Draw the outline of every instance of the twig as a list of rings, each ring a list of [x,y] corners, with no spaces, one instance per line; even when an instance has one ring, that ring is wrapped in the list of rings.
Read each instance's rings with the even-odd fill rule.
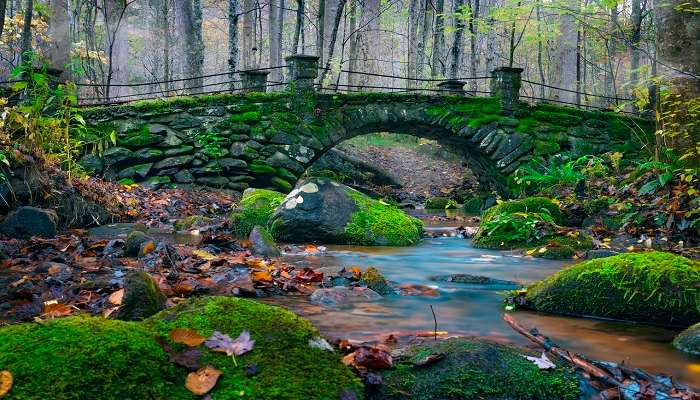
[[[434,322],[434,340],[437,340],[437,322],[436,315],[433,308],[432,304],[430,305],[429,305],[433,316]]]

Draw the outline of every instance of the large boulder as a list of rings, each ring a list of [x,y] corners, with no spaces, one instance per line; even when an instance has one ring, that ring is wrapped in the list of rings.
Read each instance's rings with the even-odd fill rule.
[[[575,371],[560,364],[553,369],[542,370],[523,355],[538,357],[541,355],[532,351],[470,338],[453,338],[442,341],[434,341],[410,347],[394,358],[395,368],[381,371],[382,385],[372,385],[367,396],[372,400],[407,399],[433,400],[452,399],[478,399],[491,400],[514,399],[559,400],[574,400],[579,398],[579,386]],[[426,362],[431,356],[437,361],[430,363]]]
[[[227,354],[219,353],[206,354],[206,362],[221,370],[222,374],[211,394],[213,399],[226,399],[243,397],[251,399],[332,399],[341,398],[341,393],[355,393],[358,399],[362,397],[362,386],[350,369],[342,364],[338,353],[322,350],[310,343],[320,341],[318,331],[307,321],[284,309],[240,298],[224,297],[194,299],[162,312],[144,322],[156,334],[167,337],[173,328],[189,328],[208,338],[215,330],[235,338],[244,330],[249,331],[251,339],[255,341],[252,351],[241,356],[236,356],[237,366]]]
[[[231,229],[238,238],[248,238],[253,228],[257,225],[266,227],[270,218],[277,206],[281,203],[285,196],[283,193],[265,189],[246,189],[240,203],[240,208],[234,211],[230,218]]]
[[[269,221],[271,232],[278,240],[293,242],[309,242],[347,244],[404,246],[415,244],[420,240],[422,232],[422,223],[415,218],[409,216],[396,207],[370,198],[347,186],[322,178],[309,178],[299,183],[277,208]]]
[[[700,356],[700,322],[690,327],[682,332],[674,339],[673,344],[676,348],[682,351],[692,354]]]
[[[592,316],[659,324],[689,326],[700,321],[700,262],[666,252],[649,252],[645,253],[628,253],[615,256],[585,261],[562,270],[545,279],[534,284],[528,289],[525,300],[528,307],[539,311],[569,315]]]
[[[23,239],[27,239],[33,236],[37,236],[47,238],[55,237],[58,218],[56,214],[52,211],[29,206],[24,206],[18,208],[9,214],[0,224],[0,232],[12,238]]]

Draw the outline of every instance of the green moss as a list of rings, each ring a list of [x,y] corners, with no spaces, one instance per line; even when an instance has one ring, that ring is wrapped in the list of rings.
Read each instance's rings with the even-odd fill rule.
[[[249,165],[248,169],[252,172],[256,174],[275,174],[277,170],[273,167],[267,164],[258,161],[254,161]]]
[[[292,184],[291,184],[287,181],[283,179],[278,177],[275,177],[271,179],[271,183],[272,183],[274,187],[284,192],[290,192],[293,188]]]
[[[195,299],[164,311],[143,322],[156,333],[166,337],[173,328],[190,328],[205,336],[209,336],[216,330],[235,338],[244,330],[248,330],[255,343],[252,351],[236,358],[238,366],[234,364],[232,358],[220,353],[206,352],[203,356],[203,361],[212,365],[223,372],[211,394],[213,400],[234,398],[257,399],[337,399],[341,390],[355,391],[362,398],[362,386],[350,369],[341,364],[339,354],[310,347],[309,340],[320,336],[314,327],[307,321],[284,309],[238,298],[226,297],[212,297]],[[250,365],[255,365],[258,374],[250,377],[246,371]]]
[[[410,398],[416,400],[461,399],[501,400],[506,399],[573,400],[579,397],[578,381],[573,370],[563,365],[551,370],[541,370],[531,362],[524,358],[523,354],[538,356],[531,351],[474,339],[454,338],[449,340],[426,343],[409,348],[398,361],[394,369],[382,371],[383,384],[377,392],[369,394],[368,398],[385,400]],[[444,354],[446,358],[426,367],[415,367],[414,363],[431,354]]]
[[[561,149],[560,145],[556,142],[544,141],[538,140],[534,140],[534,155],[542,155],[556,153],[560,151]]]
[[[0,329],[0,366],[13,374],[15,382],[8,398],[17,399],[188,399],[194,398],[185,388],[183,382],[187,372],[177,369],[168,359],[167,355],[156,342],[152,333],[138,323],[82,316],[54,320],[50,322],[15,325]]]
[[[207,217],[199,215],[193,215],[177,220],[174,224],[175,229],[180,231],[183,230],[189,230],[195,227],[202,226],[212,223],[212,218]]]
[[[583,315],[630,320],[642,322],[688,326],[700,320],[700,262],[663,252],[650,252],[648,253],[631,253],[586,261],[567,268],[531,286],[528,291],[527,302],[531,308],[541,311],[562,314]]]
[[[466,199],[463,204],[462,208],[464,212],[473,215],[477,215],[481,214],[481,209],[483,204],[483,200],[479,197],[471,197],[473,198]]]
[[[370,245],[406,246],[415,244],[420,240],[423,229],[421,221],[406,214],[398,208],[370,198],[354,190],[349,190],[348,194],[356,203],[359,209],[352,217],[345,229],[346,240],[347,244]]]
[[[424,205],[426,209],[453,209],[457,208],[457,203],[452,199],[445,197],[433,197],[426,200]]]
[[[134,185],[135,183],[135,181],[133,179],[129,178],[123,178],[125,179],[120,179],[118,182],[119,184],[128,186],[130,185]]]
[[[255,225],[266,226],[270,217],[273,213],[275,209],[282,201],[286,195],[275,191],[263,189],[247,189],[244,193],[241,203],[240,210],[234,211],[230,218],[230,223],[232,230],[237,237],[242,238],[247,238]]]
[[[381,295],[385,295],[394,294],[394,290],[389,283],[379,271],[375,267],[371,267],[362,273],[361,280],[367,287],[373,290]]]
[[[502,249],[525,248],[544,245],[551,247],[569,247],[573,250],[582,250],[592,248],[592,238],[580,231],[570,231],[566,234],[561,234],[558,225],[564,219],[558,206],[549,199],[542,197],[531,197],[520,200],[507,201],[490,208],[485,212],[479,228],[474,236],[473,243],[476,247]],[[557,250],[553,250],[551,254],[553,258],[557,254]]]
[[[254,125],[260,121],[262,117],[261,113],[257,111],[249,111],[241,113],[235,114],[228,118],[228,121],[230,124],[243,123],[250,125]]]
[[[572,126],[579,125],[582,120],[581,116],[572,115],[569,113],[540,111],[536,111],[532,114],[535,119],[541,121],[555,123],[558,125],[567,126]]]

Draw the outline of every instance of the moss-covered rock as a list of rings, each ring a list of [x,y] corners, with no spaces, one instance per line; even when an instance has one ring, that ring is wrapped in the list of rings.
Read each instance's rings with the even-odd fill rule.
[[[204,226],[210,224],[214,219],[205,216],[197,215],[191,215],[178,220],[174,223],[174,228],[179,231],[185,230],[189,230],[194,228]]]
[[[676,348],[682,351],[692,354],[696,355],[700,355],[700,322],[690,327],[682,332],[674,339],[673,344]]]
[[[394,294],[394,290],[384,276],[374,267],[369,267],[366,271],[362,273],[361,279],[361,283],[363,283],[369,288],[373,290],[381,295],[385,295]]]
[[[476,247],[502,249],[523,248],[546,245],[553,250],[549,253],[552,258],[561,258],[565,254],[572,255],[575,250],[586,250],[592,248],[592,239],[583,232],[571,230],[564,234],[558,225],[562,220],[562,214],[557,205],[549,199],[541,197],[533,197],[520,200],[507,201],[490,208],[485,212],[479,228],[474,237],[473,242]],[[544,257],[545,253],[538,253]]]
[[[700,320],[700,262],[669,253],[658,252],[630,253],[609,257],[585,261],[562,270],[530,287],[526,296],[526,302],[529,308],[541,311],[560,314],[593,316],[651,323],[688,326]]]
[[[124,282],[124,296],[118,314],[118,318],[124,320],[141,320],[159,312],[165,308],[166,298],[160,290],[149,274],[143,271],[132,270],[127,273]]]
[[[396,364],[394,369],[382,371],[383,384],[367,397],[374,400],[403,399],[409,398],[415,400],[460,399],[482,399],[487,400],[518,399],[541,400],[573,400],[579,397],[578,381],[573,370],[561,365],[551,370],[541,370],[522,355],[539,356],[531,351],[474,339],[454,338],[449,340],[427,343],[409,348]],[[414,366],[416,362],[434,354],[444,354],[444,359],[423,367]]]
[[[420,240],[422,232],[422,223],[417,219],[409,216],[397,207],[384,202],[372,199],[356,190],[325,178],[312,177],[300,182],[278,207],[270,220],[271,232],[277,239],[292,242],[308,242],[371,245],[403,246],[415,244]]]
[[[427,199],[424,204],[425,209],[453,209],[457,208],[458,204],[452,199],[445,197],[433,197]]]
[[[238,298],[224,297],[212,297],[195,299],[164,311],[150,318],[144,323],[156,333],[166,337],[173,328],[190,328],[202,335],[209,336],[216,330],[235,338],[244,330],[248,330],[255,343],[253,350],[237,358],[237,366],[226,354],[206,352],[203,357],[203,362],[214,366],[223,372],[211,394],[213,400],[234,398],[262,399],[337,399],[342,390],[354,392],[361,398],[362,386],[351,370],[342,364],[339,354],[311,347],[309,341],[318,338],[318,333],[309,322],[284,309]],[[257,373],[251,376],[249,366],[253,366]]]
[[[193,399],[183,385],[186,373],[168,361],[168,356],[156,342],[152,333],[139,323],[81,316],[59,319],[47,322],[16,325],[0,328],[0,366],[14,375],[14,384],[7,398],[18,399]]]
[[[230,225],[235,235],[240,238],[248,238],[252,230],[255,225],[266,226],[270,217],[276,208],[282,201],[286,195],[275,191],[264,189],[249,189],[245,191],[241,200],[240,209],[233,212],[230,218]]]

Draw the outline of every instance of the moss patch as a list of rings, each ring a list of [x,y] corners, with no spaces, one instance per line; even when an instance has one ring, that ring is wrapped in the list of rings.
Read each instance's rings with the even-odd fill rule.
[[[348,190],[348,194],[355,202],[359,209],[352,217],[345,229],[346,240],[347,244],[370,245],[403,246],[416,244],[420,240],[423,230],[422,221],[408,215],[397,207],[372,199],[354,190]]]
[[[177,369],[168,359],[167,355],[156,342],[152,333],[138,323],[81,316],[60,319],[40,324],[35,323],[10,326],[0,329],[0,366],[13,374],[15,383],[9,395],[11,399],[193,399],[182,384],[186,373]]]
[[[382,371],[383,385],[379,391],[370,395],[369,399],[404,399],[409,398],[415,400],[460,399],[483,399],[488,400],[507,399],[576,400],[579,394],[578,383],[574,371],[564,366],[559,366],[555,369],[543,371],[522,356],[522,354],[535,355],[529,351],[474,339],[455,338],[444,341],[433,342],[412,347],[398,362],[393,370]],[[429,366],[420,368],[413,366],[415,362],[429,355],[438,353],[444,353],[446,358]]]
[[[233,212],[230,218],[230,223],[232,230],[237,237],[242,238],[247,238],[255,225],[266,226],[270,217],[273,213],[275,209],[284,199],[285,195],[279,192],[265,189],[250,189],[245,191],[241,201],[241,209]]]
[[[487,210],[474,237],[473,242],[476,247],[502,249],[524,248],[545,245],[553,251],[545,257],[560,258],[567,254],[572,255],[575,250],[592,249],[592,239],[583,232],[572,230],[565,234],[560,233],[558,225],[563,219],[562,214],[558,206],[549,199],[542,197],[531,197],[526,199],[503,202]]]
[[[456,209],[458,205],[455,200],[445,197],[434,197],[426,200],[424,205],[426,209]]]
[[[309,347],[309,340],[318,337],[318,333],[309,322],[281,308],[262,304],[249,300],[227,297],[212,297],[195,299],[155,315],[144,323],[154,331],[166,337],[173,328],[190,328],[207,337],[216,330],[235,338],[244,330],[248,330],[255,343],[253,351],[237,357],[237,367],[230,357],[220,353],[204,352],[203,361],[224,372],[211,394],[213,400],[234,398],[260,399],[337,399],[342,390],[355,391],[361,399],[362,387],[359,380],[348,368],[341,364],[339,354]],[[256,365],[257,374],[251,375],[246,371],[250,365]]]
[[[688,326],[700,320],[700,262],[663,252],[650,252],[648,253],[631,253],[586,261],[563,270],[531,286],[526,297],[528,306],[539,311],[561,314],[586,315],[652,323]]]

